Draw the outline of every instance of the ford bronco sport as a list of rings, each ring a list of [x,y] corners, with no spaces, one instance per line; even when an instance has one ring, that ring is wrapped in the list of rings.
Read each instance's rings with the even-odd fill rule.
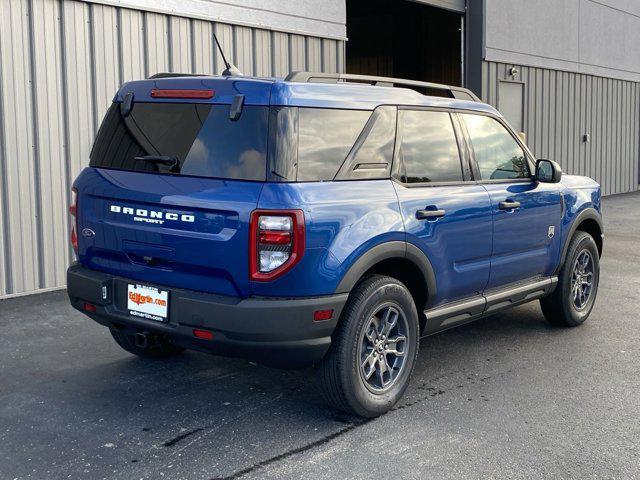
[[[388,411],[404,393],[417,358],[420,338],[538,298],[544,315],[555,326],[578,326],[588,318],[596,298],[603,241],[599,184],[588,178],[563,174],[555,161],[536,160],[500,114],[465,89],[389,78],[295,72],[283,80],[239,77],[161,75],[122,85],[102,123],[90,156],[90,164],[75,181],[73,245],[78,259],[68,270],[68,293],[73,306],[109,329],[116,342],[128,352],[147,358],[165,358],[189,349],[248,358],[268,364],[315,365],[327,400],[333,407],[371,417]]]

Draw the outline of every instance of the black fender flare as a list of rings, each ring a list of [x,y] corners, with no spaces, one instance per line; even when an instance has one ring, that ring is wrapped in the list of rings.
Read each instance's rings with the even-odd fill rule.
[[[373,266],[382,261],[394,258],[400,258],[408,260],[417,266],[424,278],[427,288],[427,303],[428,305],[435,296],[437,287],[434,269],[426,255],[417,247],[410,243],[402,241],[391,241],[376,246],[372,248],[359,257],[343,276],[340,282],[336,288],[334,293],[345,293],[350,292],[363,275]]]
[[[601,216],[593,207],[588,207],[580,212],[573,220],[569,229],[562,251],[560,262],[553,275],[557,275],[565,261],[569,246],[570,240],[573,236],[582,222],[586,220],[593,220],[598,224],[601,234],[604,232],[603,224]]]

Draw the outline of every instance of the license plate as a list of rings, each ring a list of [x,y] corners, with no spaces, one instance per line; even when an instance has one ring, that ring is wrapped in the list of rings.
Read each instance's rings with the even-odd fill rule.
[[[163,322],[167,321],[168,313],[168,296],[169,292],[148,286],[136,284],[128,284],[127,307],[130,315],[151,320]]]

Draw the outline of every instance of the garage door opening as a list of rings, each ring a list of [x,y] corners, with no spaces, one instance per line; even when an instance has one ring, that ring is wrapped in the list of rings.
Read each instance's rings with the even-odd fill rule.
[[[458,13],[406,0],[347,0],[347,29],[348,41],[346,45],[346,72],[350,73],[393,77],[461,86],[463,73],[462,62],[462,16]]]

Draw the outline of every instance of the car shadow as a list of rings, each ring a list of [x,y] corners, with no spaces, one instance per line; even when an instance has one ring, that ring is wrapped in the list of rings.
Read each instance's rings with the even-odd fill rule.
[[[205,427],[200,424],[187,421],[184,412],[189,412],[195,419],[224,415],[230,410],[241,416],[259,410],[264,415],[278,415],[285,411],[315,421],[347,423],[355,421],[353,417],[335,412],[324,406],[316,387],[313,369],[283,370],[269,367],[239,359],[219,357],[195,352],[188,352],[178,357],[159,361],[142,359],[128,356],[93,369],[74,387],[101,398],[104,408],[113,409],[113,413],[140,411],[139,405],[153,403],[154,409],[142,409],[137,420],[146,426],[167,422],[161,419],[180,417],[192,429]],[[548,326],[537,306],[522,307],[421,339],[421,349],[414,376],[425,379],[456,367],[472,365],[479,358],[484,359],[490,350],[508,352],[527,340],[533,334],[555,335],[559,330]]]

